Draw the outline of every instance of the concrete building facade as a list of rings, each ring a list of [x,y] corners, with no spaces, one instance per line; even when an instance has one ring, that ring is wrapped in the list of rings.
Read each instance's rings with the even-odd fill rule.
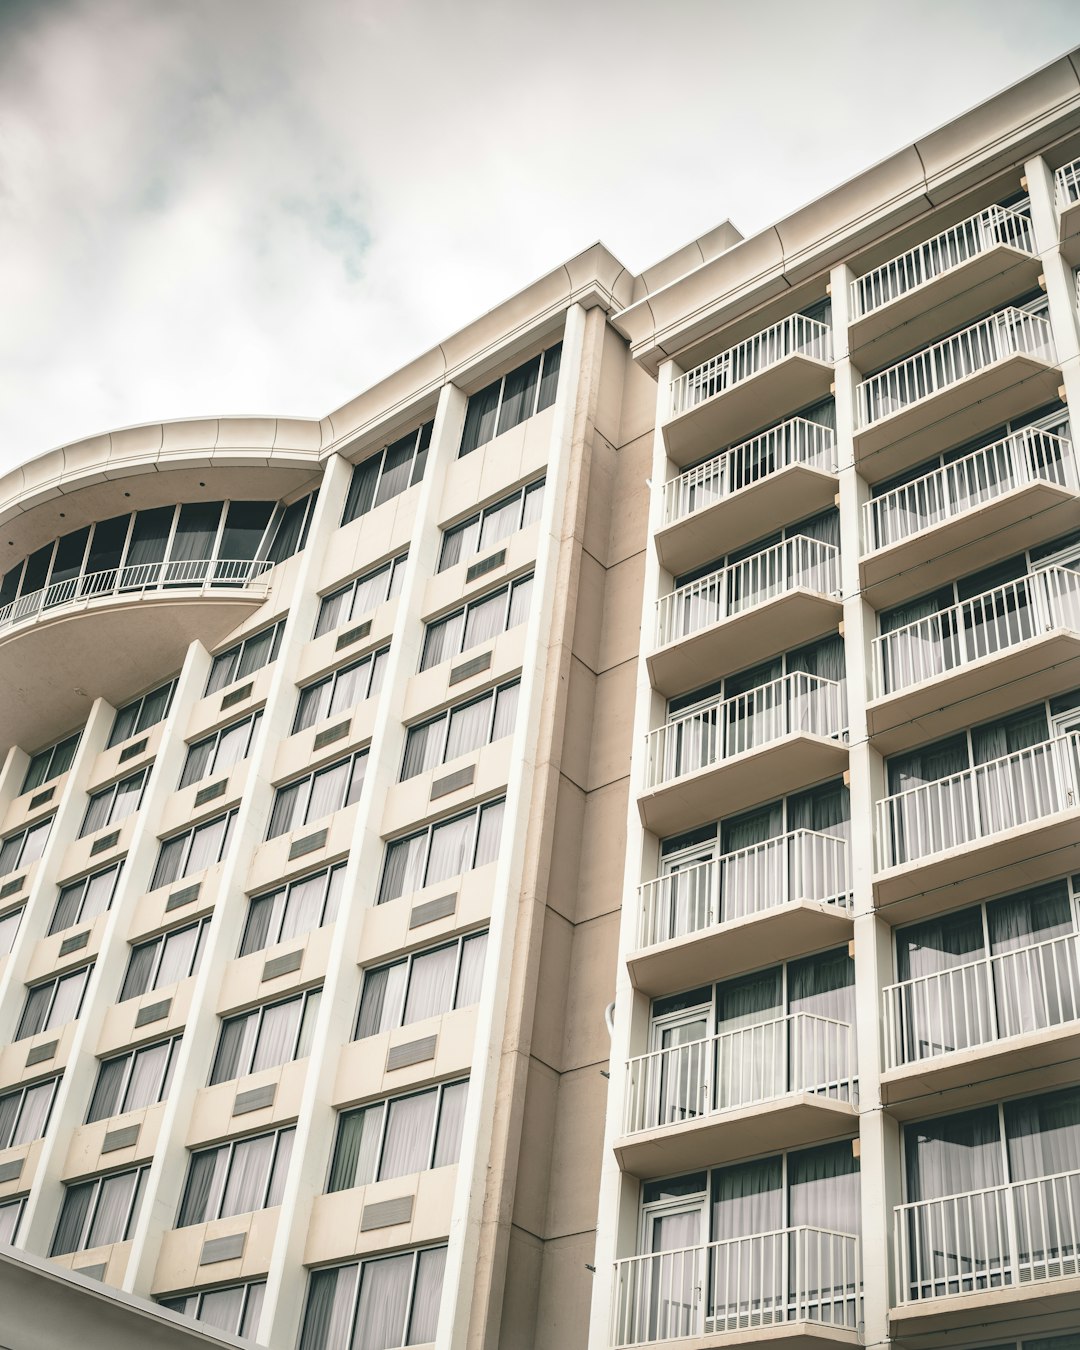
[[[324,420],[227,418],[124,429],[49,453],[0,480],[0,735],[0,1345],[264,1345],[276,1350],[680,1347],[1077,1347],[1080,1328],[1080,493],[1069,408],[1080,406],[1080,52],[1075,52],[751,239],[726,224],[636,277],[597,244]]]

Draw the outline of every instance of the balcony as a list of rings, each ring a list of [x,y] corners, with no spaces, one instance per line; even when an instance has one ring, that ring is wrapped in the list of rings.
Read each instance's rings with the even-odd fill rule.
[[[262,602],[268,592],[268,562],[245,560],[175,560],[133,565],[69,578],[0,606],[0,645],[5,649],[0,691],[0,739],[33,745],[85,719],[90,700],[101,694],[116,706],[161,678],[161,672],[178,669],[192,639],[214,647]]]
[[[1080,869],[1080,831],[1077,827],[1080,798],[1080,732],[1072,731],[1019,751],[878,801],[875,808],[875,837],[878,869],[873,882],[876,903],[887,919],[894,924],[1025,887]]]
[[[900,1206],[895,1209],[896,1285],[899,1305],[890,1316],[890,1330],[903,1337],[993,1321],[996,1341],[1016,1334],[1011,1327],[1029,1331],[1035,1318],[1066,1310],[1075,1315],[1080,1309],[1080,1172],[1072,1171]]]
[[[874,370],[932,341],[937,334],[951,330],[1036,288],[1041,267],[1035,248],[1030,216],[1024,211],[993,205],[850,283],[849,349],[857,367]]]
[[[851,938],[849,848],[846,839],[806,829],[801,829],[643,883],[639,890],[638,951],[627,958],[633,985],[653,996],[743,973],[760,966],[762,949],[779,961],[846,942]]]
[[[1058,168],[1055,175],[1056,196],[1059,227],[1059,239],[1062,253],[1071,266],[1080,265],[1080,159]]]
[[[800,1011],[633,1058],[628,1062],[624,1136],[615,1149],[623,1170],[645,1179],[722,1164],[750,1155],[815,1144],[849,1136],[856,1126],[855,1035],[850,1024]]]
[[[876,638],[873,643],[874,700],[867,706],[867,728],[878,749],[888,755],[1076,687],[1080,652],[1080,572],[1057,566],[1040,570]]]
[[[864,555],[859,565],[865,598],[879,610],[1002,560],[1074,526],[1077,509],[1076,477],[1069,440],[1049,432],[1026,428],[863,504]]]
[[[842,773],[847,764],[845,695],[843,683],[803,673],[793,673],[727,700],[714,702],[677,717],[647,735],[645,789],[637,801],[645,828],[662,836],[677,833],[795,791]]]
[[[882,1099],[900,1119],[926,1114],[926,1092],[933,1092],[941,1109],[963,1109],[998,1099],[1001,1079],[1008,1076],[1012,1095],[1075,1081],[1080,1048],[1080,934],[1069,933],[888,986],[883,993],[885,1068],[881,1086]]]
[[[647,659],[653,686],[668,696],[680,694],[772,657],[778,651],[797,647],[837,630],[842,613],[839,548],[799,534],[676,590],[658,599],[654,651]]]
[[[683,1342],[687,1350],[745,1343],[747,1337],[780,1350],[803,1350],[827,1342],[854,1345],[861,1316],[861,1286],[859,1240],[856,1236],[808,1227],[795,1227],[623,1259],[615,1263],[611,1344],[617,1348],[665,1342]]]
[[[828,396],[833,378],[832,332],[828,325],[801,315],[793,315],[690,370],[672,382],[670,416],[663,429],[669,456],[682,468],[711,445],[730,444],[786,412],[805,407]]]
[[[750,440],[732,448],[670,480],[663,487],[662,525],[655,536],[658,555],[664,568],[676,575],[688,572],[716,556],[718,539],[729,553],[773,531],[779,525],[832,507],[837,489],[834,430],[802,418],[794,418]]]
[[[998,312],[866,380],[856,387],[855,459],[863,476],[873,483],[892,476],[931,455],[974,438],[1055,398],[1060,380],[1048,319],[1011,307]]]

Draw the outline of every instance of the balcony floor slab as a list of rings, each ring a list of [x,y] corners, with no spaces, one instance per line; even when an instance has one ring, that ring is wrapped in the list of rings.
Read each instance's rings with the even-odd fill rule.
[[[669,456],[679,467],[685,467],[715,450],[738,443],[765,425],[827,397],[834,377],[832,364],[800,353],[795,353],[664,423],[663,433]]]
[[[790,650],[837,631],[843,612],[841,600],[799,586],[739,612],[653,651],[646,660],[654,688],[669,697],[684,693],[773,657],[779,650]]]
[[[828,1346],[858,1346],[861,1342],[855,1330],[809,1321],[795,1321],[775,1326],[751,1327],[737,1331],[717,1332],[636,1344],[641,1347],[662,1345],[673,1350],[741,1350],[745,1347],[760,1347],[764,1350],[820,1350]],[[621,1350],[634,1350],[629,1346],[624,1346]]]
[[[860,560],[860,578],[865,598],[876,610],[887,608],[939,587],[958,576],[963,576],[1015,555],[1027,548],[1073,529],[1080,514],[1080,501],[1075,487],[1034,480],[887,547],[868,553]]]
[[[854,926],[849,912],[834,904],[803,900],[782,904],[736,921],[719,924],[630,954],[626,960],[634,987],[651,996],[660,996],[754,970],[761,966],[763,951],[777,961],[810,954],[849,942]]]
[[[889,1330],[897,1345],[937,1350],[955,1344],[956,1334],[970,1328],[979,1330],[981,1334],[977,1344],[997,1344],[1021,1336],[1029,1336],[1034,1325],[1042,1336],[1054,1330],[1074,1330],[1080,1310],[1080,1275],[1062,1279],[1041,1281],[936,1299],[928,1299],[892,1308],[889,1313]]]
[[[833,506],[839,482],[834,474],[797,462],[764,477],[752,485],[716,501],[657,532],[656,547],[662,566],[674,575],[685,573],[721,555],[739,549],[772,532],[780,526],[817,513]]]
[[[1080,870],[1080,817],[1075,807],[1027,824],[899,866],[875,872],[873,886],[876,911],[891,925],[905,923],[996,896],[1018,891]]]
[[[971,257],[851,324],[849,331],[849,350],[855,366],[864,373],[879,370],[934,342],[940,334],[956,330],[989,312],[1002,308],[1018,296],[1036,288],[1042,267],[1040,258],[1004,243]]]
[[[781,1150],[829,1142],[852,1136],[858,1129],[858,1111],[848,1103],[803,1091],[746,1107],[704,1115],[692,1120],[623,1137],[615,1143],[615,1152],[623,1171],[645,1180],[674,1175]]]
[[[1029,354],[1015,354],[986,367],[934,394],[877,420],[854,435],[855,460],[862,476],[872,483],[889,478],[952,446],[960,445],[1056,398],[1061,376],[1057,367]]]
[[[1070,690],[1080,685],[1080,633],[1055,629],[867,704],[867,729],[875,748],[885,755],[891,755]]]
[[[677,779],[641,794],[638,799],[639,814],[646,829],[663,837],[695,827],[840,775],[848,766],[847,743],[799,731]]]

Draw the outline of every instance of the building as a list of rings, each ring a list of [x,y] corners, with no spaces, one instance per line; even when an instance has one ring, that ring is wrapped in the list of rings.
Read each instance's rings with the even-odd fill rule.
[[[222,419],[126,429],[52,452],[0,480],[0,733],[0,1204],[0,1344],[216,1347],[254,1340],[279,1350],[714,1348],[880,1346],[1076,1350],[1080,1313],[1080,498],[1069,407],[1080,406],[1080,53],[1076,51],[749,240],[726,224],[636,277],[597,244],[324,420]]]

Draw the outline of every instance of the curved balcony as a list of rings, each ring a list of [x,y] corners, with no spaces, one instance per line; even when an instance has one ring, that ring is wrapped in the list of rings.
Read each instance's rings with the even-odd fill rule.
[[[663,429],[669,456],[682,467],[695,459],[711,445],[732,443],[788,411],[792,412],[828,396],[833,378],[832,334],[828,324],[795,314],[706,361],[671,382],[670,416]]]
[[[1072,731],[934,782],[927,783],[878,801],[875,807],[875,838],[878,868],[873,881],[876,904],[892,924],[1025,887],[1080,869],[1080,732]]]
[[[1028,211],[994,205],[942,232],[850,283],[849,349],[857,367],[875,370],[969,320],[1036,288],[1042,263],[1036,254],[1031,220]]]
[[[897,1306],[889,1317],[892,1332],[914,1336],[992,1320],[997,1340],[1030,1329],[1033,1317],[1058,1312],[1080,1313],[1080,1171],[1067,1171],[1018,1182],[898,1206],[894,1209]]]
[[[796,417],[720,454],[668,481],[663,488],[662,524],[655,537],[658,556],[664,568],[676,575],[688,572],[715,556],[719,539],[729,553],[773,531],[779,525],[832,507],[837,489],[834,429]]]
[[[639,950],[626,958],[634,986],[654,996],[749,971],[760,965],[760,951],[767,950],[779,961],[848,941],[851,936],[849,846],[844,838],[802,828],[649,881],[639,887]]]
[[[729,699],[708,704],[673,719],[647,735],[645,789],[637,801],[645,828],[660,835],[674,834],[801,789],[841,773],[847,764],[845,695],[843,683],[800,672],[793,673]]]
[[[1010,306],[889,368],[856,386],[855,457],[862,476],[873,482],[890,477],[933,454],[972,439],[1055,398],[1060,380],[1048,319]]]
[[[755,1345],[767,1345],[776,1350],[804,1350],[822,1341],[855,1345],[861,1316],[861,1284],[859,1238],[849,1234],[802,1226],[622,1259],[615,1262],[611,1343],[616,1348],[666,1342],[686,1344],[686,1350],[745,1345],[749,1336]]]
[[[1080,265],[1080,160],[1075,160],[1058,169],[1055,174],[1056,199],[1059,227],[1059,240],[1062,253],[1072,266]]]
[[[268,592],[269,561],[217,559],[174,560],[131,565],[69,578],[17,599],[0,609],[0,733],[14,743],[33,745],[84,719],[92,700],[100,694],[118,704],[161,678],[162,673],[179,669],[190,642],[197,638],[209,647],[217,644],[263,601]]]
[[[825,1142],[851,1135],[855,1115],[852,1104],[856,1097],[854,1030],[848,1023],[800,1011],[636,1057],[627,1063],[624,1137],[615,1147],[622,1169],[645,1179],[716,1165],[758,1153]]]
[[[647,659],[653,686],[670,697],[771,657],[779,646],[792,649],[837,630],[842,613],[839,548],[798,534],[774,546],[706,576],[658,599],[656,609],[656,648]]]
[[[873,639],[874,699],[867,708],[868,731],[882,753],[891,754],[1076,687],[1080,657],[1080,571],[1050,566]]]
[[[885,1071],[881,1085],[882,1099],[901,1119],[926,1114],[926,1092],[933,1091],[942,1110],[962,1109],[998,1099],[1001,1077],[1009,1077],[1011,1092],[1035,1091],[1075,1080],[1080,1048],[1080,934],[1070,933],[890,985],[883,992]]]
[[[1074,524],[1077,508],[1076,476],[1070,442],[1064,437],[1027,427],[863,504],[864,554],[860,562],[860,575],[866,597],[878,610],[1014,555],[1034,544],[1066,532]]]

